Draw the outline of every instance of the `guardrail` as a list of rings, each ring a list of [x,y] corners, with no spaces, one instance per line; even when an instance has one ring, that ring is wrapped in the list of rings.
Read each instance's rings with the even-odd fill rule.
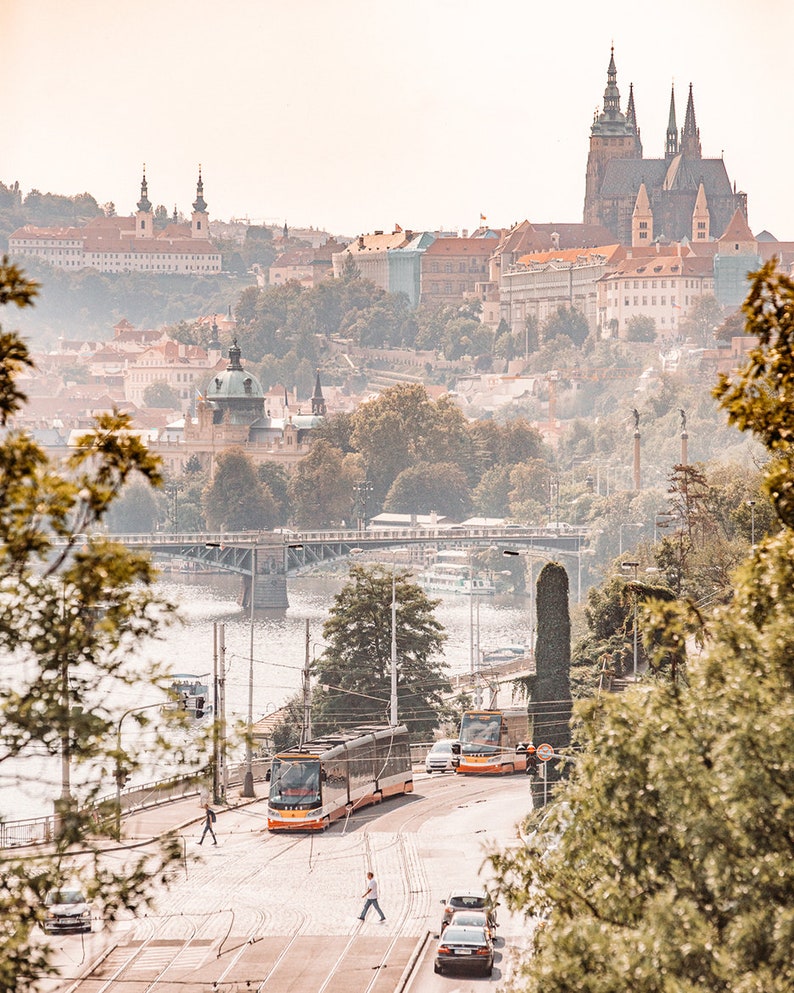
[[[198,795],[207,788],[206,776],[201,773],[188,776],[176,776],[165,780],[128,787],[123,790],[120,797],[122,814],[127,814],[189,796]],[[0,821],[0,850],[48,844],[56,838],[57,819],[55,814],[39,817],[5,821]],[[116,798],[113,794],[98,799],[93,806],[97,823],[101,824],[103,814],[116,809]],[[228,787],[242,785],[246,765],[241,763],[228,767]],[[254,759],[252,766],[255,781],[264,781],[271,759]]]

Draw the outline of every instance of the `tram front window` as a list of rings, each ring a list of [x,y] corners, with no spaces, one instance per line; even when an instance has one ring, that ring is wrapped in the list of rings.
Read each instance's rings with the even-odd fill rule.
[[[269,799],[272,806],[312,806],[320,803],[320,763],[314,760],[280,759],[274,758],[271,770]]]
[[[500,729],[500,716],[489,714],[465,714],[462,719],[459,738],[462,743],[470,745],[498,747],[499,743]]]

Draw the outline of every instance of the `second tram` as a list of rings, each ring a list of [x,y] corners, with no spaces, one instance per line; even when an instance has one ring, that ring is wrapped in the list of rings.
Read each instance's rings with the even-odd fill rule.
[[[293,830],[323,830],[332,822],[359,809],[387,798],[413,792],[413,781],[408,732],[405,726],[383,726],[367,725],[327,735],[274,756],[269,773],[268,826],[270,831]]]
[[[528,741],[528,711],[521,708],[474,710],[465,711],[462,717],[458,739],[453,745],[453,763],[457,759],[456,772],[464,774],[501,774],[526,770],[526,749],[517,750],[518,744]]]

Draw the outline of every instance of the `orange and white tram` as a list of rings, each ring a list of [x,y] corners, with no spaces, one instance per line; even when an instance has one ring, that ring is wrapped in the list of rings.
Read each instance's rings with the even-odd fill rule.
[[[406,726],[382,726],[370,725],[332,733],[275,755],[269,772],[268,827],[270,831],[291,830],[323,830],[332,822],[365,806],[414,791],[408,732]]]

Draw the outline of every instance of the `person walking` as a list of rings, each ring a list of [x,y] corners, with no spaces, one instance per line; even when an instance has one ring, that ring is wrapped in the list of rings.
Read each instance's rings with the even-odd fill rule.
[[[207,833],[211,835],[213,840],[213,844],[217,846],[217,839],[213,829],[213,825],[216,820],[216,813],[211,807],[209,803],[204,803],[205,815],[204,828],[198,844],[201,845]]]
[[[381,923],[385,922],[385,917],[378,903],[378,885],[373,873],[370,870],[366,875],[366,893],[362,895],[365,900],[363,908],[359,916],[359,920],[364,921],[369,908],[372,907],[378,912]]]

